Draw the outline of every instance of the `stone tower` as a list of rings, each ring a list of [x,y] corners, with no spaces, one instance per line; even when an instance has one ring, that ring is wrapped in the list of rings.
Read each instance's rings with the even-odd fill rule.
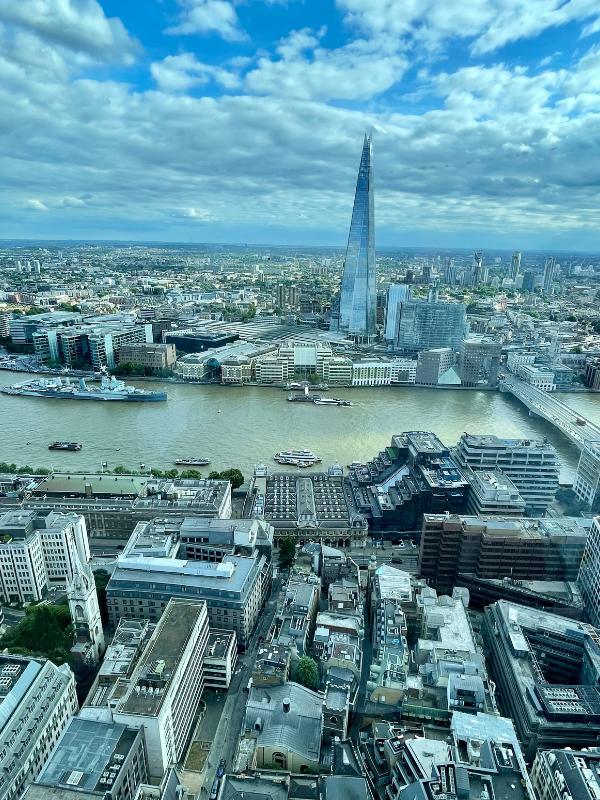
[[[74,648],[84,660],[94,663],[98,662],[105,648],[104,636],[94,576],[88,564],[82,562],[78,550],[74,548],[73,578],[67,586],[67,597],[72,620],[75,630],[75,643]]]

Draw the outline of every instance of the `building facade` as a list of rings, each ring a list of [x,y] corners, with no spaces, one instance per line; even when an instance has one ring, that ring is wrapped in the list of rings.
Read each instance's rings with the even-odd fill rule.
[[[0,731],[0,800],[18,800],[24,788],[38,777],[60,735],[78,708],[74,677],[67,664],[57,667],[49,660],[38,658],[29,658],[9,654],[0,656],[0,708],[2,712],[2,725]]]
[[[360,340],[370,340],[376,335],[376,280],[372,146],[371,136],[365,136],[358,176],[341,286],[339,320],[339,326],[342,331]]]

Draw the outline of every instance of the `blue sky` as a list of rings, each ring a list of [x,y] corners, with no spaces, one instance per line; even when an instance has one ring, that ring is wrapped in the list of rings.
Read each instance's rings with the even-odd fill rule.
[[[377,240],[380,245],[533,248],[600,250],[600,5],[597,0],[333,0],[2,0],[0,7],[0,102],[4,112],[0,132],[0,234],[3,238],[144,239],[191,242],[239,242],[342,245],[346,239],[363,133],[371,130],[374,140]]]

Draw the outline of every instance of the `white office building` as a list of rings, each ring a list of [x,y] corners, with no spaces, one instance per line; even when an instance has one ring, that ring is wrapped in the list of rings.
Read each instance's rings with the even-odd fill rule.
[[[78,564],[87,564],[91,558],[85,522],[83,516],[73,513],[41,513],[34,510],[14,509],[0,515],[0,598],[6,603],[40,601],[51,586],[64,586],[73,580]]]
[[[0,800],[17,800],[23,791],[41,772],[64,728],[77,711],[78,707],[73,674],[67,664],[57,667],[50,661],[40,658],[28,658],[9,654],[0,656]]]

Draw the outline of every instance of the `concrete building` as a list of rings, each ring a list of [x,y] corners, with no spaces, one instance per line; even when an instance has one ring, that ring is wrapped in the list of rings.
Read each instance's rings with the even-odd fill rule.
[[[160,778],[169,765],[177,763],[185,751],[193,728],[204,685],[203,663],[209,636],[208,616],[205,602],[192,600],[185,601],[172,599],[167,606],[134,669],[130,678],[121,682],[121,690],[113,706],[104,710],[102,718],[134,728],[143,727],[147,753],[150,777]],[[85,715],[91,717],[101,710],[88,707]]]
[[[559,468],[557,452],[547,440],[507,439],[491,435],[477,435],[464,433],[455,448],[454,455],[459,465],[469,467],[473,470],[500,470],[513,482],[526,504],[527,514],[534,516],[544,516],[559,487]]]
[[[474,516],[484,516],[493,515],[522,517],[525,512],[525,503],[513,482],[503,473],[499,471],[473,471],[468,468],[463,468],[463,473],[469,482],[471,487],[467,509],[467,513]]]
[[[587,616],[591,623],[600,628],[600,517],[594,517],[585,548],[578,576],[578,583],[585,605]]]
[[[57,667],[49,660],[5,654],[0,656],[0,800],[18,800],[26,786],[36,779],[45,765],[56,742],[78,707],[73,674],[67,664]]]
[[[481,800],[485,798],[512,798],[516,800],[534,800],[535,796],[531,788],[523,755],[511,720],[497,715],[478,712],[473,714],[456,711],[452,717],[450,736],[443,740],[416,735],[406,730],[384,741],[383,748],[386,760],[391,766],[391,774],[384,787],[384,800],[432,800],[442,794],[449,798],[461,797],[465,800]]]
[[[574,491],[578,499],[588,507],[594,514],[600,510],[600,441],[586,441],[581,452],[576,475],[574,487]]]
[[[294,773],[313,772],[318,771],[319,767],[323,726],[323,696],[294,682],[265,688],[252,687],[248,697],[244,726],[245,736],[255,741],[255,763],[258,768],[270,767]]]
[[[290,649],[286,646],[272,643],[268,643],[259,647],[253,667],[252,676],[253,684],[258,687],[265,686],[281,685],[287,683],[290,675]]]
[[[278,608],[269,636],[270,641],[274,644],[291,648],[298,657],[306,654],[314,629],[315,620],[319,606],[320,592],[320,583],[315,575],[302,579],[292,575],[285,588],[285,593],[282,601]]]
[[[459,373],[462,385],[468,387],[478,387],[491,388],[497,386],[502,348],[501,343],[482,339],[466,339],[462,344],[459,361]]]
[[[157,517],[167,519],[171,517],[197,517],[226,519],[231,517],[231,485],[228,481],[201,479],[158,479],[147,476],[118,476],[105,474],[53,473],[40,481],[25,499],[27,507],[47,511],[53,510],[78,514],[84,517],[87,529],[96,537],[102,536],[125,540],[129,537],[139,521],[149,521]]]
[[[384,360],[370,359],[353,362],[352,367],[352,386],[374,386],[389,385],[391,382],[391,362]]]
[[[531,769],[531,782],[538,800],[565,800],[568,796],[582,800],[595,800],[600,794],[600,752],[595,748],[591,750],[575,751],[568,749],[539,750]]]
[[[152,326],[148,324],[138,325],[116,320],[91,324],[87,324],[63,328],[55,327],[38,329],[32,336],[36,356],[41,360],[48,360],[63,364],[69,368],[86,366],[98,372],[103,368],[114,369],[120,362],[120,351],[123,346],[132,344],[152,342]]]
[[[139,523],[119,557],[106,590],[109,619],[114,627],[121,618],[159,620],[170,598],[204,600],[207,605],[211,628],[235,631],[240,645],[245,647],[256,624],[270,590],[272,570],[270,559],[255,548],[246,556],[239,551],[223,556],[222,561],[197,560],[191,542],[181,542],[181,535],[192,535],[182,521],[171,523],[159,520],[149,523]]]
[[[416,382],[417,364],[417,360],[405,358],[399,358],[391,360],[391,384],[402,384],[411,385]]]
[[[451,348],[445,347],[423,350],[418,354],[415,381],[418,385],[460,384],[460,380],[454,367],[456,363],[456,354]]]
[[[437,300],[434,293],[429,301],[411,300],[402,303],[397,337],[395,343],[397,348],[409,353],[417,353],[422,350],[448,347],[455,351],[459,350],[468,332],[468,326],[465,305],[460,303],[444,302]]]
[[[51,586],[65,586],[72,581],[80,564],[86,565],[91,557],[84,517],[74,513],[40,513],[34,510],[12,509],[0,515],[0,596],[5,603],[38,601],[43,599]]]
[[[176,350],[174,344],[148,343],[142,343],[121,345],[119,358],[120,364],[128,363],[136,366],[140,366],[158,370],[162,369],[167,370],[172,368],[176,361]]]
[[[592,523],[591,519],[579,518],[518,519],[512,518],[424,514],[420,541],[419,574],[440,592],[450,592],[455,585],[463,585],[462,576],[474,576],[484,579],[501,579],[508,577],[518,581],[531,580],[576,581]]]
[[[205,688],[227,691],[234,673],[237,660],[237,641],[235,632],[210,629],[208,641],[203,663],[204,677],[204,684]]]
[[[485,609],[482,630],[487,646],[491,673],[497,685],[500,705],[513,720],[527,760],[533,760],[538,750],[569,746],[575,749],[596,745],[600,734],[600,640],[597,630],[590,625],[501,600]]]
[[[148,774],[143,731],[140,727],[131,728],[122,724],[94,721],[76,717],[71,719],[60,738],[40,776],[24,795],[23,800],[121,800],[135,800],[139,786],[147,780]]]
[[[349,504],[344,488],[344,479],[342,475],[331,475],[327,473],[315,473],[304,475],[282,473],[270,474],[268,470],[257,467],[250,486],[247,503],[251,506],[252,517],[263,519],[273,527],[275,545],[283,538],[290,537],[302,544],[317,540],[332,546],[347,546],[364,542],[368,531],[367,519]]]
[[[357,466],[349,470],[347,500],[352,502],[354,512],[365,517],[374,530],[401,532],[406,531],[416,531],[420,528],[423,513],[464,513],[470,488],[447,447],[433,433],[425,431],[409,431],[392,437],[391,444],[366,464]]]

